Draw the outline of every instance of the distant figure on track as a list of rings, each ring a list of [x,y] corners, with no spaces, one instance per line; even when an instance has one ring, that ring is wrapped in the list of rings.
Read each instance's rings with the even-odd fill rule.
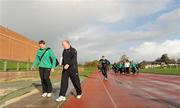
[[[115,63],[113,64],[112,65],[112,70],[116,73],[118,73],[118,69],[117,65],[119,64]]]
[[[137,64],[135,64],[132,62],[130,63],[131,71],[133,74],[134,76],[135,74],[136,72],[137,74],[138,69],[137,71],[136,65]]]
[[[53,49],[47,48],[46,47],[45,42],[46,41],[42,40],[40,42],[39,40],[39,45],[40,49],[38,50],[34,61],[31,69],[33,69],[37,67],[39,67],[39,71],[42,87],[42,93],[43,91],[42,97],[51,97],[52,87],[51,81],[50,78],[50,74],[51,70],[53,72],[55,67],[57,66],[56,62],[56,58],[53,51],[51,50]]]
[[[70,78],[75,89],[77,94],[77,97],[75,98],[80,99],[82,95],[82,92],[81,87],[78,71],[77,54],[77,53],[76,49],[71,46],[69,41],[68,40],[64,40],[62,44],[64,48],[62,60],[62,64],[63,66],[61,82],[61,87],[59,95],[59,98],[56,99],[56,101],[61,102],[61,101],[65,101],[66,99],[66,97],[65,96],[68,88],[68,84],[69,78]]]
[[[99,60],[99,62],[101,65],[101,71],[104,77],[104,80],[107,80],[108,76],[107,78],[107,71],[108,67],[110,64],[110,63],[106,58],[105,60],[105,56],[101,56],[103,57]]]
[[[128,60],[126,60],[124,64],[125,70],[125,74],[130,74],[130,64]]]
[[[119,62],[121,63],[118,63],[117,68],[118,66],[118,72],[119,70],[120,74],[123,74],[123,70],[124,66],[123,62]]]

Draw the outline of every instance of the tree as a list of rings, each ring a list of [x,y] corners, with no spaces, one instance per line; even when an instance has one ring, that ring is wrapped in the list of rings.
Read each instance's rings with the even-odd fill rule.
[[[180,64],[180,58],[178,59],[177,60],[177,64]]]
[[[168,56],[168,54],[163,54],[161,57],[156,60],[156,62],[165,62],[163,63],[168,64],[172,62],[172,61]]]
[[[129,59],[127,55],[122,55],[120,59],[120,62],[123,62],[128,60],[129,62]]]
[[[171,61],[170,60],[168,56],[168,54],[164,54],[161,56],[161,60],[167,64]]]

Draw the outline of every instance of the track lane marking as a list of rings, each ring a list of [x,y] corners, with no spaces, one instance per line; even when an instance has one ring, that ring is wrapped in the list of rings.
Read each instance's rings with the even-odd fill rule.
[[[99,79],[103,86],[106,92],[112,103],[114,107],[114,108],[118,108],[110,93],[103,82],[98,72],[97,72]]]

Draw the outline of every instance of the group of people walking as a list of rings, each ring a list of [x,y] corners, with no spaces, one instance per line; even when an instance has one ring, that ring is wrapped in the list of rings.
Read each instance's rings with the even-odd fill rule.
[[[64,40],[62,43],[63,49],[64,49],[62,55],[60,63],[58,61],[52,49],[47,47],[46,48],[46,43],[44,40],[40,40],[42,41],[39,41],[39,50],[38,50],[34,61],[32,67],[32,69],[39,68],[39,73],[41,81],[42,89],[42,97],[51,97],[53,88],[52,85],[50,78],[51,71],[52,72],[54,72],[54,70],[59,64],[62,65],[63,69],[62,70],[61,82],[60,86],[61,86],[59,94],[59,97],[55,100],[59,102],[61,101],[65,101],[66,99],[66,97],[65,97],[68,87],[68,82],[69,78],[70,78],[75,89],[77,94],[77,99],[79,99],[82,97],[82,93],[79,75],[78,72],[77,52],[75,48],[73,48],[68,40]],[[131,70],[133,73],[133,74],[138,73],[138,66],[128,61],[124,61],[126,62],[115,63],[111,66],[115,73],[121,72],[119,73],[123,74],[130,74]],[[110,63],[109,60],[106,59],[105,56],[101,56],[103,57],[99,60],[98,68],[100,72],[102,72],[103,77],[104,75],[104,80],[106,80],[108,79],[107,72],[109,68]]]
[[[112,68],[115,73],[126,74],[128,75],[129,74],[132,72],[134,76],[137,72],[138,75],[139,71],[139,67],[138,64],[132,63],[134,62],[129,62],[127,59],[126,61],[117,63],[114,63],[112,66]]]
[[[138,64],[132,63],[134,62],[128,62],[130,61],[126,60],[125,61],[112,64],[112,67],[111,67],[114,72],[117,73],[128,75],[132,72],[133,74],[134,75],[139,73],[139,68]],[[110,64],[109,60],[106,59],[105,56],[101,56],[103,57],[99,60],[99,62],[97,67],[100,73],[101,71],[103,76],[104,76],[104,80],[107,80],[108,76],[107,75],[107,71],[109,70]]]
[[[78,72],[77,53],[76,49],[72,47],[69,41],[68,40],[64,40],[62,43],[63,48],[64,48],[62,56],[62,60],[60,63],[63,67],[62,71],[61,82],[61,87],[59,95],[59,97],[55,100],[59,102],[61,101],[65,101],[66,99],[65,94],[66,96],[66,90],[67,92],[69,78],[70,78],[75,89],[77,94],[77,99],[80,99],[82,95],[82,93],[80,81]],[[44,40],[40,40],[42,41],[39,41],[39,50],[38,50],[34,61],[32,67],[32,69],[39,68],[39,73],[41,81],[42,89],[42,97],[51,97],[53,88],[52,85],[50,78],[51,71],[52,72],[54,72],[54,69],[60,64],[59,63],[52,49],[47,47],[46,48],[46,43]]]

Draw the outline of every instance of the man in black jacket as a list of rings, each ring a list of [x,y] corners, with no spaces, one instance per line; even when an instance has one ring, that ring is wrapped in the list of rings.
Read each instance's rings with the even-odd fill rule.
[[[75,48],[72,48],[69,41],[65,40],[62,44],[64,48],[62,60],[63,69],[62,74],[61,83],[61,87],[59,95],[59,96],[60,97],[55,100],[59,102],[61,101],[65,101],[66,99],[65,95],[68,87],[68,84],[69,76],[71,80],[76,91],[77,95],[77,99],[80,99],[82,95],[82,92],[80,82],[78,71],[77,54],[77,52]]]
[[[99,60],[99,62],[101,65],[101,71],[104,77],[104,80],[107,80],[108,76],[107,78],[107,70],[110,63],[106,58],[105,60],[105,56],[101,56],[103,57]]]

